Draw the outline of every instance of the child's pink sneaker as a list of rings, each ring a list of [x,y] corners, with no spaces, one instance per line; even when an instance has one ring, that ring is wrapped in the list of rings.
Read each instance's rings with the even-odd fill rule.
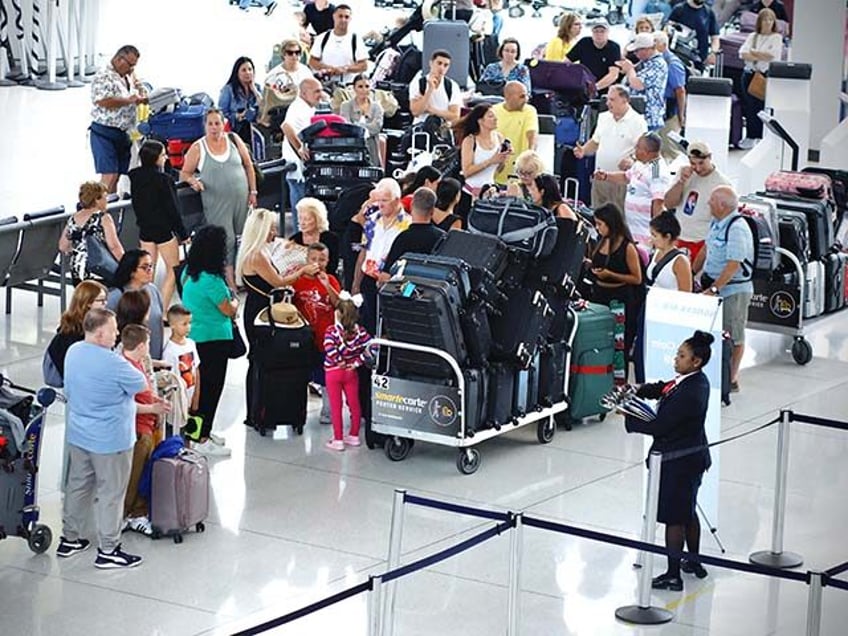
[[[325,444],[326,448],[336,451],[344,451],[345,447],[345,442],[342,440],[330,439]]]
[[[361,445],[360,438],[357,436],[348,435],[344,437],[344,444],[353,447],[357,447]]]

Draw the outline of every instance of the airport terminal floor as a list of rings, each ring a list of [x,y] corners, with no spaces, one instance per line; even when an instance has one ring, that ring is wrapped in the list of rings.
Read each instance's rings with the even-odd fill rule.
[[[405,462],[390,462],[382,452],[360,448],[332,454],[323,447],[330,428],[318,424],[319,399],[310,398],[310,415],[303,437],[284,430],[264,438],[243,425],[245,359],[231,362],[217,423],[233,451],[231,459],[211,459],[212,505],[204,534],[187,534],[182,544],[125,533],[124,547],[145,557],[141,567],[119,572],[94,569],[92,552],[59,562],[54,553],[61,527],[60,472],[64,418],[62,404],[50,407],[43,442],[39,495],[42,521],[54,530],[54,548],[35,556],[21,539],[0,540],[0,633],[37,636],[174,635],[229,634],[289,612],[385,570],[394,489],[486,509],[523,511],[534,516],[633,539],[638,539],[642,518],[645,446],[643,436],[628,435],[618,415],[558,431],[551,445],[539,445],[531,427],[484,442],[481,470],[467,477],[456,472],[454,449],[418,442]],[[520,595],[521,634],[603,636],[619,634],[793,636],[804,632],[808,588],[805,584],[707,566],[707,579],[686,575],[684,592],[653,592],[652,604],[674,611],[674,621],[659,627],[636,627],[616,621],[615,608],[636,602],[635,550],[526,527]],[[236,56],[246,52],[262,67],[274,43],[287,33],[290,5],[282,4],[269,19],[258,9],[246,15],[221,0],[127,2],[102,2],[100,51],[107,54],[127,41],[141,48],[140,74],[154,83],[217,95]],[[87,87],[51,93],[28,88],[0,88],[0,217],[73,202],[78,183],[94,174],[86,136],[89,106]],[[738,434],[773,419],[783,407],[814,416],[845,420],[848,413],[848,321],[839,314],[807,325],[815,359],[801,368],[786,353],[790,338],[750,330],[739,391],[721,412],[722,438]],[[398,582],[395,634],[486,636],[506,633],[509,539],[506,534]],[[795,423],[791,430],[784,546],[804,556],[803,570],[819,571],[848,560],[845,542],[848,432]],[[751,552],[770,547],[777,429],[773,426],[724,445],[714,452],[719,479],[718,515],[710,519],[730,559],[745,562]],[[38,309],[34,293],[15,291],[11,315],[0,314],[0,372],[20,385],[40,385],[42,353],[59,322],[59,301],[49,296]],[[406,563],[462,541],[493,523],[438,510],[407,506],[401,560]],[[360,595],[269,633],[292,635],[367,635],[367,596]],[[829,587],[823,593],[822,634],[841,634],[848,619],[848,592]],[[354,26],[363,31],[377,9],[353,1]],[[718,546],[705,524],[701,551],[719,556]],[[508,29],[531,29],[538,23],[528,16]],[[726,171],[735,177],[740,154],[736,150]],[[654,574],[664,571],[664,559],[655,560]]]

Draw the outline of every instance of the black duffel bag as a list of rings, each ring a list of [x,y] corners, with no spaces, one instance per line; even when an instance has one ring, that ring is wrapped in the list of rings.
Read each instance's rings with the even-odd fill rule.
[[[513,249],[523,252],[534,258],[549,256],[553,250],[557,240],[558,228],[553,213],[544,207],[531,203],[520,197],[499,197],[490,199],[479,199],[474,203],[468,218],[468,230],[473,233],[497,236]]]

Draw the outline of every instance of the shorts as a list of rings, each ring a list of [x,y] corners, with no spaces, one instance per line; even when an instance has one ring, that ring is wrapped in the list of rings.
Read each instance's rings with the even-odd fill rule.
[[[723,314],[723,330],[729,333],[734,345],[738,345],[744,343],[745,339],[745,327],[747,322],[748,312],[748,308],[753,295],[751,292],[743,292],[724,297],[722,302]]]
[[[161,226],[141,226],[139,232],[139,237],[142,242],[153,243],[159,245],[166,243],[176,237],[170,228]]]
[[[90,132],[89,138],[95,165],[95,171],[99,174],[127,174],[131,155],[131,143],[127,133],[117,128],[106,126],[92,122],[89,128]]]
[[[699,253],[705,246],[705,241],[688,241],[681,238],[674,242],[676,247],[683,250],[686,250],[691,264],[693,262]]]

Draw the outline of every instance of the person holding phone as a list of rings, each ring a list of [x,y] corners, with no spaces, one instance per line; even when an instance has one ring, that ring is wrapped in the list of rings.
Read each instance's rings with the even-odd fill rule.
[[[458,137],[462,139],[460,152],[462,172],[465,177],[465,190],[476,198],[484,185],[495,183],[495,172],[500,169],[512,154],[511,142],[505,138],[497,129],[498,120],[491,104],[483,103],[474,107],[468,115],[458,121],[454,128],[458,131]]]

